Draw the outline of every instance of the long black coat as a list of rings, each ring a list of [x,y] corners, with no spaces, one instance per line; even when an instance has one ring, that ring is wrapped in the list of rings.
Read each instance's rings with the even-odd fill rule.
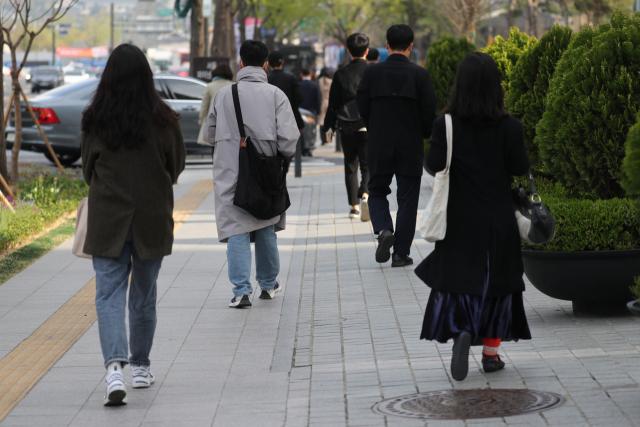
[[[85,180],[90,186],[87,236],[84,247],[85,253],[101,257],[120,257],[127,233],[131,229],[136,250],[141,260],[170,255],[172,250],[174,221],[173,216],[174,198],[172,185],[177,182],[178,177],[185,167],[185,148],[179,120],[163,128],[153,126],[148,131],[150,143],[141,145],[139,149],[126,149],[123,145],[114,150],[107,147],[96,135],[83,133],[81,145],[83,172]]]
[[[407,57],[401,54],[392,54],[384,62],[368,66],[360,83],[356,97],[360,114],[365,121],[369,135],[367,160],[371,174],[395,173],[412,176],[421,176],[423,170],[424,140],[431,136],[433,123],[436,117],[436,98],[428,71],[424,68],[410,62]]]
[[[487,265],[487,255],[489,259],[489,279],[488,296],[493,297],[524,291],[523,272],[519,235],[510,191],[511,175],[522,175],[529,169],[529,159],[525,147],[522,123],[510,115],[500,121],[483,126],[474,126],[453,117],[453,150],[450,174],[450,185],[447,212],[447,231],[444,239],[436,243],[434,250],[414,271],[428,286],[439,291],[476,295],[482,295]],[[441,115],[435,122],[427,164],[430,170],[440,171],[445,168],[447,151],[445,118]]]
[[[298,128],[300,130],[304,129],[305,123],[299,110],[300,105],[304,99],[304,95],[300,86],[295,76],[282,70],[273,70],[267,77],[268,83],[277,87],[285,93],[291,105]]]

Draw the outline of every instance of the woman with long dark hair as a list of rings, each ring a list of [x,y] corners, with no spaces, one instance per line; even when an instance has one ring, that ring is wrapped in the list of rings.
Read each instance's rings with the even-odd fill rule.
[[[435,172],[443,170],[446,164],[447,148],[445,114],[452,115],[453,136],[446,234],[444,239],[435,244],[435,249],[414,271],[431,289],[420,338],[445,343],[450,339],[454,339],[451,367],[452,378],[460,381],[467,377],[469,349],[473,341],[483,339],[482,365],[486,374],[505,367],[497,353],[501,340],[531,339],[523,304],[523,267],[520,249],[520,239],[510,189],[513,175],[524,175],[530,166],[525,146],[522,123],[504,110],[503,93],[498,69],[492,58],[485,53],[471,52],[460,64],[457,71],[452,97],[442,116],[435,120],[426,167]]]
[[[178,115],[159,96],[155,89],[152,71],[143,52],[135,46],[124,44],[117,47],[110,56],[90,105],[84,110],[82,122],[82,158],[84,179],[90,185],[87,232],[84,252],[93,256],[93,265],[96,275],[96,305],[101,346],[107,371],[105,405],[126,404],[126,391],[122,370],[124,365],[131,364],[133,388],[148,387],[154,382],[149,357],[156,326],[156,282],[164,256],[171,254],[173,239],[173,186],[185,166],[185,149]],[[128,343],[125,322],[125,309],[128,287],[130,339]]]

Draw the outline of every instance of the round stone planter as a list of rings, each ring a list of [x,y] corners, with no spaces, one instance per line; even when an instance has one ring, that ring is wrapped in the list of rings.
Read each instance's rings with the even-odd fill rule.
[[[627,307],[630,312],[634,315],[636,316],[640,316],[640,301],[638,300],[634,300],[627,303]]]
[[[604,316],[613,316],[628,315],[627,302],[634,298],[628,288],[633,285],[635,276],[640,276],[640,250],[625,250],[568,252],[538,251],[522,250],[525,273],[532,284],[543,293],[553,298],[572,301],[574,314],[589,316],[595,315]]]

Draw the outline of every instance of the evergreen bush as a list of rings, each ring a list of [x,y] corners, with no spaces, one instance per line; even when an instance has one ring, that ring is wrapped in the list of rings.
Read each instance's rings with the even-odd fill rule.
[[[433,85],[437,100],[437,110],[438,114],[448,104],[453,88],[457,68],[462,59],[469,53],[476,50],[476,46],[463,37],[456,39],[451,36],[444,36],[433,43],[430,47],[428,51],[425,67],[428,71]]]
[[[524,52],[511,72],[509,86],[509,90],[506,94],[505,103],[508,111],[523,122],[525,140],[532,167],[539,170],[541,165],[538,157],[538,149],[534,142],[536,134],[536,126],[541,119],[546,107],[546,100],[550,81],[554,74],[557,62],[570,43],[572,32],[571,28],[554,25],[551,30],[547,31],[537,44],[533,44]]]
[[[620,184],[620,171],[625,152],[624,144],[630,127],[634,124],[640,101],[640,81],[637,77],[640,70],[640,15],[629,17],[617,9],[612,15],[610,23],[600,25],[597,29],[585,27],[573,38],[557,65],[555,74],[549,85],[546,110],[537,126],[535,140],[545,171],[550,173],[571,192],[594,192],[601,200],[625,196]]]
[[[481,51],[491,56],[498,66],[501,76],[504,89],[508,94],[510,82],[510,75],[514,67],[523,53],[538,42],[534,36],[529,36],[521,31],[516,27],[512,27],[509,31],[508,39],[506,40],[500,36],[496,36],[493,42],[485,47]]]
[[[626,143],[626,155],[622,164],[622,175],[621,184],[626,193],[627,197],[632,200],[636,208],[640,213],[640,120],[630,129]],[[637,218],[640,220],[640,216]]]

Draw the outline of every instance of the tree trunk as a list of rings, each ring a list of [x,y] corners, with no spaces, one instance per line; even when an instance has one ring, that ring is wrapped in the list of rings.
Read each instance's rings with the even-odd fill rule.
[[[15,61],[14,63],[14,67],[12,71],[12,82],[14,93],[14,106],[13,110],[15,115],[15,141],[12,149],[11,162],[11,177],[12,181],[18,180],[19,175],[18,163],[20,150],[22,139],[22,127],[21,106],[20,102],[21,96],[20,88],[18,78],[18,74],[16,70]]]
[[[538,0],[534,1],[532,0],[528,0],[528,13],[529,25],[530,35],[538,37],[537,19],[538,17]]]
[[[232,1],[228,0],[216,0],[216,7],[214,21],[214,29],[213,40],[211,50],[211,56],[216,57],[226,57],[230,58],[230,65],[233,71],[237,71],[236,51],[235,42],[235,35],[232,14]]]
[[[3,100],[0,103],[0,170],[0,174],[7,182],[8,180],[7,160],[6,153],[6,143],[5,139],[4,118],[5,113],[4,110],[4,76],[2,76],[2,81],[0,84],[0,100]],[[3,48],[4,40],[2,31],[0,31],[0,64],[3,64]]]
[[[246,39],[246,18],[245,13],[246,13],[244,0],[238,0],[238,17],[240,37],[240,43],[242,44]]]
[[[508,27],[510,28],[514,26],[514,17],[513,17],[515,9],[517,4],[517,0],[511,0],[510,3],[507,18]]]
[[[190,51],[190,66],[189,75],[195,77],[194,63],[193,59],[196,57],[200,57],[204,55],[204,45],[203,20],[202,0],[191,0],[191,22]]]

